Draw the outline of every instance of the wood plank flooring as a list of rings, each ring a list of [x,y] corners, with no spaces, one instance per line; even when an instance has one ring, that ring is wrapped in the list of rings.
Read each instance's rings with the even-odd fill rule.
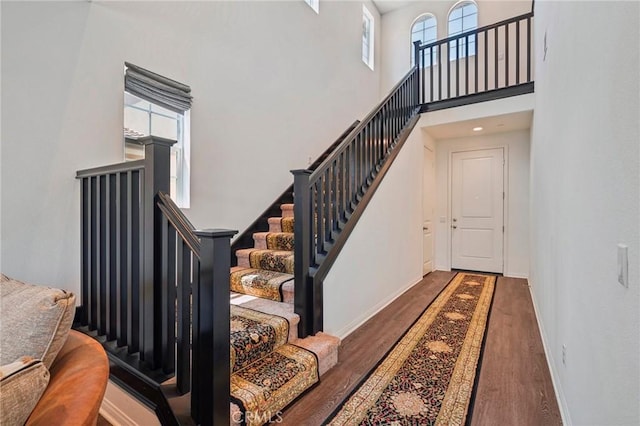
[[[499,277],[496,287],[486,335],[486,343],[481,362],[477,388],[470,416],[470,425],[561,425],[561,419],[547,366],[526,280]],[[388,351],[435,298],[456,273],[436,271],[429,275],[345,339],[340,348],[339,363],[322,378],[321,383],[297,401],[283,413],[281,425],[322,425],[326,419]]]

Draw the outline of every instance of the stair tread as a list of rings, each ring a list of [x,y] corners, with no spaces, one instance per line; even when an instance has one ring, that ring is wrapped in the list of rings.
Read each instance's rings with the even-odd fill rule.
[[[295,279],[292,274],[270,271],[261,269],[236,267],[232,269],[230,276],[230,287],[231,291],[276,301],[280,302],[284,300],[283,289],[284,284]]]
[[[232,304],[230,308],[230,328],[231,361],[232,371],[237,371],[266,356],[274,350],[288,342],[290,326],[289,322],[286,318],[241,306]]]
[[[232,400],[239,407],[242,412],[252,414],[243,417],[248,426],[261,425],[268,422],[270,416],[274,416],[292,402],[297,397],[319,381],[318,365],[316,357],[312,352],[291,344],[286,344],[279,347],[270,354],[231,375],[231,394]]]
[[[261,249],[282,250],[291,251],[294,249],[294,233],[290,232],[259,232],[253,234],[255,249]]]
[[[298,339],[297,328],[300,318],[294,311],[294,306],[290,303],[279,302],[267,299],[232,292],[230,301],[232,305],[235,305],[261,312],[267,314],[278,316],[286,319],[289,323],[289,334],[288,341],[293,342]]]
[[[269,231],[272,232],[293,232],[294,224],[294,217],[268,217]]]
[[[242,249],[235,252],[238,257],[238,265],[248,267],[292,274],[294,266],[294,255],[293,251],[278,250],[260,249],[251,248],[249,249]]]

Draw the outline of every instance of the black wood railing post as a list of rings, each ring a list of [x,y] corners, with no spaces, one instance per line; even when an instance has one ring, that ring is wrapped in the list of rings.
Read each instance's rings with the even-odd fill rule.
[[[170,193],[170,150],[175,141],[154,136],[149,136],[139,140],[145,147],[144,174],[144,204],[143,281],[141,291],[143,309],[141,311],[142,337],[141,359],[152,369],[160,367],[162,353],[161,340],[162,309],[161,290],[162,237],[162,215],[156,204],[156,198],[159,191]]]
[[[201,241],[200,251],[199,276],[193,290],[193,332],[192,371],[194,375],[192,382],[191,407],[192,416],[197,423],[203,425],[228,425],[230,421],[229,415],[230,389],[230,310],[229,299],[230,239],[238,231],[216,229],[208,230],[194,231]]]
[[[310,260],[312,255],[311,250],[314,237],[311,230],[311,203],[309,179],[312,171],[303,169],[290,171],[294,176],[294,269],[295,289],[294,302],[295,312],[300,315],[298,330],[299,337],[303,338],[312,334],[314,313],[313,308],[313,278],[309,276]],[[323,194],[318,194],[319,199]]]
[[[421,42],[420,40],[413,42],[414,46],[414,55],[415,61],[414,63],[420,73],[421,66],[420,68],[420,63],[419,59],[421,51],[420,46]],[[419,89],[420,91],[419,84],[416,92],[416,96],[419,96]],[[424,98],[423,100],[422,98],[420,103],[424,102]],[[424,63],[422,67],[424,73]],[[424,97],[424,87],[423,89],[423,99]],[[424,52],[423,55],[424,57]]]

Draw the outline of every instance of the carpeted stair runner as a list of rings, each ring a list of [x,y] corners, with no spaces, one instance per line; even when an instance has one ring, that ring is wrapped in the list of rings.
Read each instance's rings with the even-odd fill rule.
[[[283,232],[294,233],[294,217],[273,217],[268,219],[269,228],[269,232],[273,232],[275,233],[279,232]]]
[[[231,360],[232,372],[236,372],[270,353],[278,347],[283,345],[287,342],[289,333],[289,322],[284,318],[241,307],[242,306],[231,305],[230,327],[231,331]]]
[[[231,291],[271,300],[283,302],[293,303],[293,282],[294,276],[290,274],[252,268],[234,267],[231,272],[230,279],[230,283]]]
[[[294,263],[293,204],[282,204],[282,217],[268,218],[269,232],[254,233],[254,247],[236,251],[238,266],[232,268],[230,273],[231,301],[231,356],[232,374],[231,379],[232,419],[240,424],[257,425],[268,423],[271,418],[277,419],[280,412],[295,399],[318,381],[320,376],[336,364],[340,339],[323,333],[298,340],[297,333],[298,315],[294,313],[294,278],[293,273]]]
[[[294,234],[291,232],[267,232],[263,233],[254,233],[254,245],[256,249],[265,249],[276,250],[293,251],[294,247]]]
[[[241,370],[231,375],[231,398],[243,414],[243,418],[248,426],[261,425],[278,416],[282,409],[319,380],[318,362],[315,354],[297,346],[289,344],[285,344]]]

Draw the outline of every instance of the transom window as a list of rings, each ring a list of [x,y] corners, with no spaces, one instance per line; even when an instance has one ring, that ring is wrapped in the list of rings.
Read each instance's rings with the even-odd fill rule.
[[[303,0],[317,13],[319,13],[319,0]]]
[[[463,1],[454,6],[449,15],[448,28],[448,35],[449,37],[461,34],[477,28],[478,20],[478,14],[476,2],[471,1]],[[466,39],[462,38],[457,40],[458,50],[456,53],[456,40],[450,42],[449,59],[453,60],[466,57]],[[468,37],[469,46],[468,47],[468,54],[471,56],[476,54],[476,35]]]
[[[363,16],[362,39],[362,58],[363,62],[373,70],[374,68],[374,20],[373,16],[369,10],[363,5]]]
[[[411,66],[415,65],[414,48],[414,42],[421,41],[421,44],[428,44],[437,40],[437,21],[434,15],[430,14],[425,14],[418,17],[414,22],[411,29]],[[424,66],[430,66],[431,62],[430,56],[431,50],[424,50]],[[435,47],[433,50],[435,56],[432,62],[435,62],[435,57],[437,57],[437,51]]]

